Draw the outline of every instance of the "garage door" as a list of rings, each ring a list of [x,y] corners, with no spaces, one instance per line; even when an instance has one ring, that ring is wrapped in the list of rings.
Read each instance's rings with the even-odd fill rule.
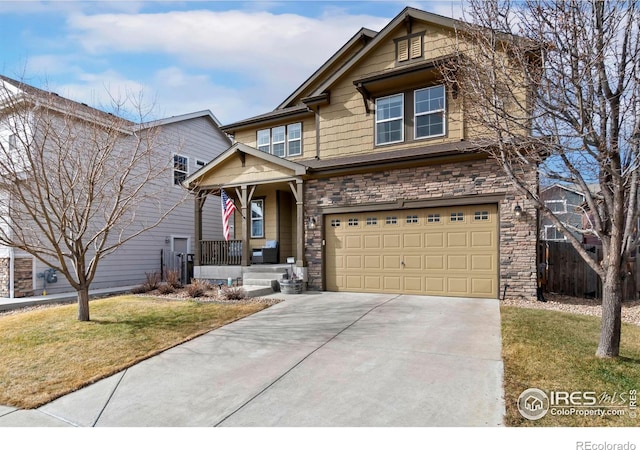
[[[376,292],[489,298],[498,298],[498,221],[497,204],[467,206],[329,215],[325,217],[326,242],[325,255],[326,288],[332,291]]]

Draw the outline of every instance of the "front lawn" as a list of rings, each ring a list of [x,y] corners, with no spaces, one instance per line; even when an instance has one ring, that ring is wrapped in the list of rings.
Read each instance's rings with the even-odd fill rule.
[[[611,426],[640,426],[640,417],[630,417],[629,401],[630,391],[640,391],[640,327],[623,323],[621,357],[616,359],[599,359],[594,356],[598,342],[600,323],[599,318],[561,312],[504,306],[501,309],[502,323],[505,399],[507,412],[505,422],[509,426],[572,426],[588,427]],[[528,388],[538,388],[542,391],[594,392],[600,406],[614,406],[620,404],[626,412],[624,416],[609,416],[603,417],[572,414],[563,416],[549,412],[541,419],[533,421],[523,418],[517,408],[517,400],[521,393]],[[575,400],[580,401],[580,394],[575,394]],[[596,408],[575,408],[582,411]],[[587,398],[584,403],[593,402]],[[636,413],[640,415],[640,407]]]
[[[65,305],[0,316],[0,404],[22,408],[35,408],[65,394],[122,370],[142,360],[195,337],[266,308],[270,304],[264,302],[220,303],[204,303],[128,295],[96,300],[90,302],[91,322],[77,322],[77,304]]]

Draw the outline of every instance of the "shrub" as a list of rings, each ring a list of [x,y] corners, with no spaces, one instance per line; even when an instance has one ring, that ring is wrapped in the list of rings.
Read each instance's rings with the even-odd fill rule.
[[[163,284],[158,287],[158,289],[160,294],[171,294],[175,292],[175,288],[173,285],[169,284]]]
[[[180,271],[178,270],[166,270],[165,273],[165,277],[167,284],[173,287],[174,288],[181,288],[182,284],[180,280]]]
[[[157,272],[152,272],[154,273],[145,273],[146,278],[146,282],[142,285],[149,291],[153,290],[158,288],[160,282],[160,278]]]
[[[222,286],[220,290],[220,297],[225,300],[241,300],[246,298],[247,294],[245,289],[241,287],[237,286],[236,287]]]
[[[189,296],[193,298],[202,297],[211,287],[210,283],[206,280],[197,279],[193,279],[191,283],[187,287],[187,292]]]

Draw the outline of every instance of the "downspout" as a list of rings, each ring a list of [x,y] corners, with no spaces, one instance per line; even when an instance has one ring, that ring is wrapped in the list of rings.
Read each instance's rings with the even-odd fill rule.
[[[15,298],[14,277],[14,268],[15,252],[13,247],[10,247],[9,250],[9,298]]]

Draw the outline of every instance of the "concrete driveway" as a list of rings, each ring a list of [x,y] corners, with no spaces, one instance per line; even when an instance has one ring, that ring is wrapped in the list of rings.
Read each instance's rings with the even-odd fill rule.
[[[35,410],[24,411],[0,406],[0,426],[328,426],[335,427],[358,426],[501,426],[504,412],[499,307],[498,300],[444,298],[401,295],[328,293],[309,293],[286,297],[286,301],[172,349],[119,373]]]

